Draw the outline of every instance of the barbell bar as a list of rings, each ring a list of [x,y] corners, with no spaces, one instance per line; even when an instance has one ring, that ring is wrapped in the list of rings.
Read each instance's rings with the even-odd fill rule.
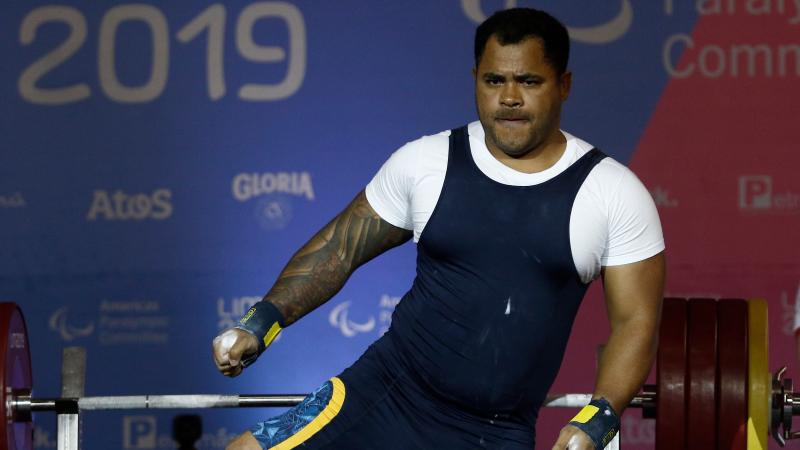
[[[795,394],[791,380],[783,378],[785,367],[772,376],[767,370],[767,306],[764,300],[727,299],[723,300],[669,298],[664,301],[657,365],[657,385],[646,385],[629,406],[643,409],[645,418],[656,418],[656,449],[711,448],[766,450],[768,432],[783,447],[787,439],[800,438],[800,432],[792,432],[792,417],[800,414],[800,395]],[[306,396],[298,394],[263,395],[155,395],[42,398],[32,398],[31,358],[25,323],[20,307],[12,303],[0,303],[0,417],[5,417],[6,425],[0,427],[0,440],[9,450],[32,450],[32,413],[49,411],[64,415],[77,414],[83,410],[187,409],[294,406]],[[580,407],[588,403],[592,394],[550,394],[544,407]]]

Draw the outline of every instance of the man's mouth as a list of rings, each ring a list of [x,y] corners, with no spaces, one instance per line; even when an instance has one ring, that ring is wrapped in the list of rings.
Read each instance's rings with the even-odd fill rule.
[[[498,122],[505,125],[511,125],[511,126],[523,124],[528,122],[528,117],[515,117],[497,117],[496,120]]]

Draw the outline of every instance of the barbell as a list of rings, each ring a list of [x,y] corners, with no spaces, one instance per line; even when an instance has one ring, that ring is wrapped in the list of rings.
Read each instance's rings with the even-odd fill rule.
[[[794,393],[791,379],[783,379],[785,367],[772,376],[768,370],[768,326],[766,301],[759,299],[689,299],[667,298],[664,303],[657,360],[656,385],[647,385],[631,402],[632,407],[642,408],[644,417],[656,420],[656,450],[697,449],[766,450],[769,433],[783,447],[786,440],[800,437],[800,432],[792,432],[792,417],[800,413],[800,397]],[[0,427],[0,442],[8,450],[32,450],[33,413],[50,411],[59,414],[59,441],[71,429],[75,436],[66,448],[76,448],[78,416],[81,410],[161,409],[291,406],[300,402],[305,395],[148,395],[87,397],[83,395],[83,379],[85,368],[85,352],[65,357],[62,375],[62,398],[33,398],[31,358],[27,332],[21,309],[15,303],[0,303],[0,417],[5,417],[6,423]],[[550,394],[545,406],[580,407],[588,403],[591,394]]]

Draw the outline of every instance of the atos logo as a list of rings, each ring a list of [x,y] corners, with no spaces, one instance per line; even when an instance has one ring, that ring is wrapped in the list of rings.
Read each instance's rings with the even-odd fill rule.
[[[117,189],[114,193],[104,190],[94,190],[93,199],[87,214],[87,221],[103,220],[116,221],[164,220],[170,218],[174,210],[171,201],[172,194],[170,190],[162,188],[154,191],[150,194],[141,193],[129,194]]]
[[[567,26],[570,37],[573,41],[578,42],[592,44],[605,44],[613,42],[624,36],[630,28],[633,22],[633,9],[629,0],[621,0],[621,5],[620,10],[617,15],[603,23],[587,27],[575,27]],[[482,0],[461,0],[461,5],[464,12],[471,20],[477,24],[483,22],[487,17],[481,6]],[[517,7],[517,0],[505,0],[505,8],[512,8]]]
[[[376,325],[376,321],[375,317],[371,316],[364,322],[357,322],[350,319],[349,316],[350,301],[345,301],[333,308],[329,316],[329,324],[335,328],[338,328],[345,337],[351,338],[362,333],[367,333],[375,329]]]
[[[69,322],[68,315],[68,307],[65,306],[55,311],[51,316],[49,320],[49,325],[50,329],[60,334],[60,335],[63,340],[68,342],[81,337],[85,337],[90,335],[94,332],[95,328],[94,322],[90,322],[85,324],[76,325]]]

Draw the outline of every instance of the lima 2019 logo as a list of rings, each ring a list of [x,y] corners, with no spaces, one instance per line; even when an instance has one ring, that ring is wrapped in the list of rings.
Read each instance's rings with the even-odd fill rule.
[[[629,0],[621,0],[621,7],[619,12],[616,16],[605,22],[597,25],[586,27],[575,27],[567,26],[571,39],[577,42],[592,44],[605,44],[616,41],[626,34],[633,22],[633,9]],[[476,24],[483,22],[487,17],[481,6],[481,0],[461,0],[461,4],[465,14]],[[505,8],[513,8],[517,6],[518,0],[504,0]]]

